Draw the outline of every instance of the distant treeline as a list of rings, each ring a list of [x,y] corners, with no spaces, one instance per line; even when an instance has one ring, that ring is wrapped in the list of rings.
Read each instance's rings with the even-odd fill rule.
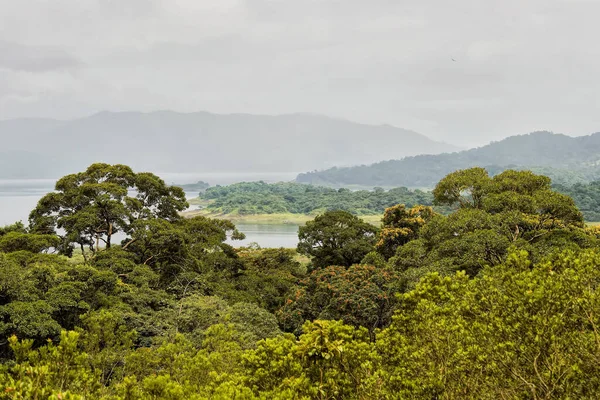
[[[246,182],[223,186],[210,187],[200,194],[200,199],[212,201],[206,206],[208,210],[222,213],[243,215],[284,213],[301,214],[314,214],[334,210],[344,210],[356,215],[373,215],[382,214],[386,208],[399,204],[405,204],[408,208],[418,204],[433,206],[433,196],[431,192],[400,187],[387,190],[381,188],[353,191],[345,188],[337,189],[312,185],[293,183],[280,183],[270,184],[260,181],[258,182]],[[557,184],[552,187],[557,191],[572,197],[583,214],[586,221],[600,221],[600,180],[587,184],[578,183],[572,186]],[[453,210],[446,207],[434,207],[438,213],[447,214]]]
[[[333,210],[345,210],[357,215],[371,215],[382,214],[386,208],[401,203],[411,207],[418,204],[427,205],[433,205],[433,197],[431,193],[419,190],[410,190],[403,187],[386,190],[379,188],[375,188],[371,191],[366,190],[354,191],[347,189],[338,189],[294,183],[281,183],[269,184],[261,181],[239,183],[227,186],[218,186],[209,188],[199,197],[212,202],[206,207],[210,210],[230,214],[236,213],[241,215],[282,213],[309,214]],[[446,211],[440,208],[440,212]]]

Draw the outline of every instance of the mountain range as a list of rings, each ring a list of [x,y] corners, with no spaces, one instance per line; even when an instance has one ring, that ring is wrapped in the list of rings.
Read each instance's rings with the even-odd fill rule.
[[[345,168],[335,167],[321,171],[314,171],[298,175],[297,182],[331,186],[396,187],[400,186],[424,188],[431,188],[442,178],[452,171],[476,166],[485,167],[492,174],[498,173],[506,169],[527,169],[550,176],[554,182],[567,185],[589,182],[600,179],[600,133],[577,137],[573,137],[544,131],[522,135],[512,136],[500,141],[491,143],[485,146],[468,150],[446,154],[432,155],[422,155]]]
[[[206,112],[180,113],[169,111],[147,112],[102,112],[85,118],[63,121],[48,119],[20,119],[0,121],[0,137],[2,141],[0,152],[0,178],[56,178],[68,173],[80,171],[93,162],[121,163],[129,165],[138,171],[144,170],[167,173],[239,172],[293,172],[327,168],[337,165],[355,165],[420,154],[435,154],[459,150],[454,146],[434,141],[415,132],[386,125],[375,126],[310,114],[292,114],[275,116],[240,114],[214,114]]]

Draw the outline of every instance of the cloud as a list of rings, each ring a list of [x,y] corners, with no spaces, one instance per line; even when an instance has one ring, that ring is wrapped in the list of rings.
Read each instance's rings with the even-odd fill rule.
[[[76,58],[60,48],[51,46],[31,46],[10,42],[0,41],[0,68],[16,71],[39,72],[43,72],[68,69],[80,67],[82,63]]]
[[[83,116],[101,110],[137,110],[172,109],[178,111],[196,111],[265,113],[314,112],[371,123],[388,123],[461,145],[482,144],[489,140],[534,129],[548,129],[581,135],[600,129],[600,118],[594,109],[600,92],[600,49],[596,43],[600,28],[595,19],[600,12],[600,2],[588,0],[505,0],[501,2],[464,0],[425,0],[412,2],[393,0],[128,0],[124,2],[116,0],[0,0],[0,68],[19,75],[0,87],[0,98],[5,91],[0,117],[39,116],[66,118]]]

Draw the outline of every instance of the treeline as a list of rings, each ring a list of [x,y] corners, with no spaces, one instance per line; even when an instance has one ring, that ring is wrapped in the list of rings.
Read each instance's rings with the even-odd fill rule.
[[[379,188],[375,188],[371,191],[365,190],[353,191],[344,188],[340,189],[294,183],[279,183],[269,184],[261,181],[238,183],[226,186],[219,186],[208,188],[205,192],[200,194],[201,199],[210,201],[206,208],[211,211],[229,214],[272,214],[277,213],[314,214],[327,211],[342,210],[358,215],[381,215],[386,208],[396,204],[401,203],[411,206],[419,204],[432,205],[433,197],[431,193],[419,190],[410,190],[403,187],[386,190]]]
[[[183,220],[176,211],[185,206],[182,193],[151,174],[135,174],[128,167],[95,164],[86,171],[62,178],[31,214],[28,228],[19,223],[0,230],[0,335],[6,339],[0,343],[2,399],[369,399],[373,398],[458,399],[530,398],[535,399],[595,399],[600,388],[600,348],[597,331],[600,321],[600,230],[586,227],[572,199],[551,189],[550,179],[529,172],[507,171],[492,178],[481,168],[454,172],[440,181],[433,192],[434,203],[456,210],[445,217],[425,205],[387,207],[379,229],[342,210],[324,212],[300,229],[297,252],[309,259],[308,265],[299,262],[293,249],[232,248],[224,240],[243,237],[230,222],[198,217]],[[119,244],[113,243],[116,232],[125,237]]]
[[[446,215],[453,211],[452,207],[434,204],[434,197],[431,191],[412,190],[402,187],[386,190],[379,188],[353,191],[345,188],[340,189],[296,183],[282,183],[268,184],[262,181],[238,183],[226,186],[211,187],[201,194],[199,198],[210,201],[206,206],[207,210],[220,213],[244,215],[286,213],[315,215],[326,211],[343,210],[356,215],[380,215],[387,208],[397,204],[404,204],[408,207],[419,205],[433,206],[435,211]],[[577,206],[581,211],[586,221],[600,221],[600,181],[587,184],[563,185],[555,183],[552,187],[557,191],[573,198]],[[487,170],[492,176],[501,172]]]

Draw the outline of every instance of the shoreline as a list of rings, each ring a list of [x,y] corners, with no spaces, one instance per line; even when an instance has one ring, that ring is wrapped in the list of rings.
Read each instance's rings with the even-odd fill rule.
[[[268,214],[253,214],[249,215],[231,214],[217,213],[209,211],[205,209],[200,209],[198,210],[189,210],[181,213],[184,217],[189,218],[196,216],[203,216],[208,218],[229,220],[235,224],[267,224],[278,225],[303,225],[307,222],[314,219],[317,215],[296,214],[290,213]],[[382,215],[368,215],[364,216],[357,216],[366,222],[379,226],[382,216]]]

